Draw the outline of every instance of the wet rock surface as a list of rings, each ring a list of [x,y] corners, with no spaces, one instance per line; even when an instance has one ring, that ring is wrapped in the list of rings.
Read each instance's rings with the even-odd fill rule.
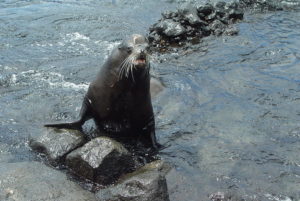
[[[179,47],[191,44],[199,43],[202,38],[207,36],[214,35],[218,36],[223,35],[234,35],[238,34],[238,29],[234,24],[242,20],[243,20],[245,11],[249,8],[260,11],[271,10],[280,10],[284,9],[284,6],[276,1],[252,0],[241,0],[229,3],[222,1],[220,1],[214,4],[209,3],[197,5],[191,5],[185,6],[174,11],[167,11],[162,14],[162,18],[156,23],[150,27],[148,36],[151,46],[152,51],[164,52],[169,50],[174,47]]]
[[[97,183],[105,185],[109,184],[113,182],[117,179],[123,174],[130,171],[134,168],[134,163],[131,157],[129,152],[118,142],[109,138],[105,137],[99,137],[92,140],[81,147],[68,154],[66,158],[66,164],[75,174],[79,176],[90,180]]]
[[[77,184],[67,179],[67,176],[62,172],[55,170],[52,168],[48,167],[41,163],[37,162],[20,162],[16,163],[0,163],[0,201],[10,201],[14,200],[23,201],[28,201],[30,200],[39,201],[43,200],[48,201],[92,201],[96,200],[94,194],[88,191],[84,190]]]
[[[85,143],[85,141],[84,134],[76,130],[61,129],[45,128],[44,127],[42,135],[35,139],[31,139],[29,143],[30,147],[34,150],[39,152],[45,154],[48,159],[52,164],[56,164],[63,161],[65,156],[72,151]]]
[[[31,140],[30,145],[33,149],[46,155],[49,160],[56,161],[55,165],[62,165],[68,169],[68,171],[78,176],[83,183],[88,182],[91,186],[89,189],[93,192],[101,186],[107,186],[119,180],[118,184],[114,187],[110,187],[98,193],[101,198],[100,200],[117,200],[124,196],[130,200],[168,200],[168,192],[166,184],[165,175],[171,168],[164,162],[159,160],[148,163],[143,160],[138,162],[143,156],[129,151],[120,143],[106,136],[97,137],[82,145],[84,141],[81,133],[76,131],[61,129],[62,130],[52,129],[46,129],[45,133],[35,140]],[[10,196],[10,191],[8,187],[7,190],[2,192],[1,196],[5,197]],[[44,167],[36,167],[40,169],[35,172],[41,171]],[[64,176],[66,177],[65,173],[61,172]],[[78,145],[80,147],[74,150]],[[47,198],[46,200],[52,200]],[[139,169],[135,171],[138,167]]]
[[[118,183],[113,186],[99,191],[96,195],[97,199],[103,201],[119,201],[123,200],[140,201],[169,201],[169,198],[167,185],[165,175],[170,169],[170,167],[162,161],[158,160],[148,164],[132,173],[125,175]]]

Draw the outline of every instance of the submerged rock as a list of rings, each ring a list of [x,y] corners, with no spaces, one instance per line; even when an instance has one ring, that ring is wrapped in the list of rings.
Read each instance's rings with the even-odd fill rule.
[[[36,139],[31,139],[29,143],[30,147],[34,150],[45,154],[49,160],[50,162],[55,163],[62,162],[66,155],[75,149],[84,144],[85,141],[84,134],[79,131],[75,130],[67,129],[63,129],[45,128],[43,131],[42,135],[40,136]]]
[[[48,201],[92,201],[96,200],[94,194],[83,189],[77,184],[67,179],[65,174],[37,162],[21,162],[17,163],[0,163],[0,201],[11,201],[15,200],[20,201],[43,201],[41,200]]]
[[[85,144],[84,146],[77,149],[67,155],[66,160],[66,165],[76,174],[82,177],[90,180],[97,183],[107,185],[105,184],[110,184],[120,177],[119,176],[132,170],[134,163],[128,151],[118,142],[107,137],[98,137]]]
[[[116,184],[114,186],[104,189],[103,189],[96,193],[96,197],[97,197],[99,201],[120,201],[124,200],[137,201],[169,201],[168,190],[165,175],[170,169],[168,165],[161,161],[155,161],[148,164],[134,172],[126,175]]]

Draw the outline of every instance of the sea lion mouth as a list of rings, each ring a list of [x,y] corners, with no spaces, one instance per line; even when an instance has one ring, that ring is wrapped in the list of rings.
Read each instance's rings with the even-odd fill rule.
[[[146,55],[141,55],[136,59],[134,61],[134,65],[139,66],[146,65]]]

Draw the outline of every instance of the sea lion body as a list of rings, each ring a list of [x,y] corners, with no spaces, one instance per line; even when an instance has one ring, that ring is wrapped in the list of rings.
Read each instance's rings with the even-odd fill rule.
[[[95,80],[91,82],[82,104],[80,120],[70,123],[44,125],[47,127],[70,128],[81,129],[84,122],[92,118],[95,122],[99,130],[109,133],[118,133],[133,137],[148,147],[158,148],[155,135],[155,124],[150,92],[150,73],[149,75],[150,66],[148,56],[146,50],[148,44],[146,38],[140,35],[132,35],[130,39],[124,42],[114,49],[110,56],[104,64],[97,75]]]

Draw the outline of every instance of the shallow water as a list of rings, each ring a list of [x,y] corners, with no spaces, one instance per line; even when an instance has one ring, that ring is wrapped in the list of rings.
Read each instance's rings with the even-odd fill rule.
[[[170,186],[170,199],[179,201],[192,200],[209,200],[208,195],[217,192],[232,192],[250,200],[300,200],[300,121],[300,12],[295,10],[262,13],[248,12],[243,22],[238,24],[240,31],[238,36],[205,38],[202,43],[190,49],[152,57],[153,74],[162,79],[167,87],[165,91],[153,101],[156,118],[158,141],[167,147],[159,155],[175,167],[177,178],[172,178],[175,184]],[[38,135],[42,124],[53,121],[63,121],[77,118],[83,97],[89,84],[111,50],[124,37],[133,33],[147,33],[148,27],[159,19],[162,11],[175,8],[184,1],[146,1],[138,0],[119,1],[80,1],[71,0],[67,1],[0,1],[0,162],[11,162],[39,160],[26,144],[30,136]]]

